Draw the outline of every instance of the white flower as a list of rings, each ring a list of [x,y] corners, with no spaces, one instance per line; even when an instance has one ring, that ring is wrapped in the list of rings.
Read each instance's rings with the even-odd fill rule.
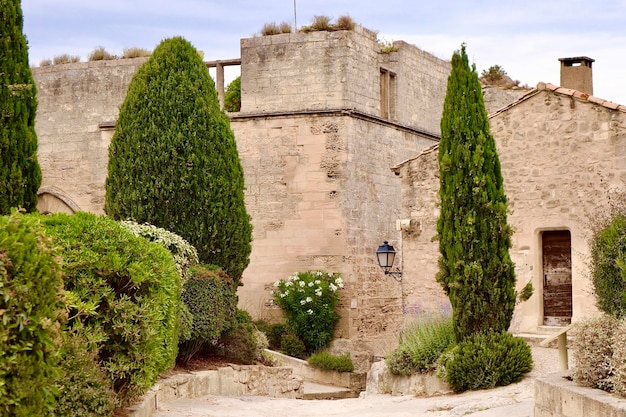
[[[315,280],[314,282],[316,285],[320,285],[321,283],[322,282],[318,279],[319,280]]]
[[[314,285],[314,283],[313,282],[309,282],[308,285],[309,287],[313,287]]]
[[[337,277],[339,278],[335,279],[335,283],[339,288],[343,288],[343,282],[341,277]]]
[[[311,315],[313,314],[313,310],[312,309],[308,309],[307,312],[310,316]]]
[[[273,285],[275,286],[273,287],[278,287],[279,286],[281,281],[276,281]]]
[[[315,295],[319,297],[323,296],[322,295],[322,291],[319,289],[318,289],[315,291]]]
[[[305,302],[308,303],[312,302],[312,298],[310,297],[306,297]]]
[[[332,292],[335,292],[337,290],[337,286],[335,286],[332,282],[331,284],[330,282],[329,287]]]
[[[281,293],[279,294],[280,298],[284,298],[285,297],[290,293],[286,292],[285,293]]]
[[[324,274],[320,271],[316,271],[316,276],[321,276]]]
[[[300,304],[303,305],[306,303],[305,300],[300,300]]]
[[[271,297],[272,296],[274,295],[274,291],[272,289],[270,292]]]
[[[299,283],[300,287],[305,287],[305,285],[306,285],[304,281],[300,281]]]

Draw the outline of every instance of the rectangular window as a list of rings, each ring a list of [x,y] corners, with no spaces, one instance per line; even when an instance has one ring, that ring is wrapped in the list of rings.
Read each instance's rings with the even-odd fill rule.
[[[380,97],[381,117],[390,120],[395,120],[396,116],[396,97],[397,93],[396,86],[396,73],[390,70],[380,67]]]

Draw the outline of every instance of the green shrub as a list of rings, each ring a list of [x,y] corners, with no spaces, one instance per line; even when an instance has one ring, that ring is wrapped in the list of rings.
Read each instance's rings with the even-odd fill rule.
[[[600,310],[617,317],[624,317],[626,313],[626,215],[620,213],[616,215],[607,226],[594,232],[591,241],[591,262],[590,266],[592,281],[598,306]]]
[[[399,352],[390,356],[386,361],[388,367],[392,373],[397,371],[402,375],[410,374],[416,372],[426,372],[435,368],[437,361],[442,353],[455,341],[454,329],[451,317],[438,314],[427,314],[419,317],[408,325],[401,335],[400,340]]]
[[[308,359],[308,363],[312,366],[324,370],[340,372],[350,372],[354,371],[354,366],[349,353],[341,354],[343,355],[333,355],[326,351],[322,351],[311,355]]]
[[[440,358],[438,366],[438,376],[449,383],[456,392],[492,388],[496,386],[505,386],[521,380],[526,373],[532,370],[532,351],[524,339],[514,336],[507,332],[497,333],[493,332],[485,334],[477,334],[470,336],[463,341],[447,349]]]
[[[187,273],[188,269],[199,262],[196,248],[178,234],[156,226],[148,224],[139,224],[133,221],[120,221],[121,226],[130,231],[136,236],[140,236],[147,239],[152,242],[157,243],[169,251],[172,255],[176,264],[177,269],[184,283],[187,278]]]
[[[409,376],[419,372],[409,353],[406,345],[400,345],[398,348],[393,350],[385,359],[386,366],[392,375]]]
[[[343,282],[339,274],[328,273],[321,271],[308,271],[294,274],[286,279],[277,281],[274,285],[276,289],[273,294],[275,303],[281,308],[286,317],[288,326],[305,344],[307,351],[312,352],[327,347],[332,339],[336,323],[339,317],[335,310],[339,300],[339,295],[337,290],[343,287]]]
[[[276,323],[270,324],[261,320],[257,320],[255,324],[259,330],[264,332],[268,338],[269,348],[273,350],[280,351],[281,337],[288,332],[287,324],[283,323]]]
[[[115,219],[123,220],[131,218],[140,223],[146,222],[171,231],[183,237],[197,249],[200,262],[219,266],[238,283],[248,263],[251,249],[252,227],[245,207],[243,172],[229,118],[220,108],[215,86],[197,50],[182,37],[164,39],[134,75],[120,109],[118,121],[109,149],[108,172],[106,187],[105,212]]]
[[[61,360],[61,372],[55,383],[57,392],[53,413],[55,417],[107,417],[111,416],[115,407],[115,394],[112,388],[112,384],[99,365],[97,353],[84,337],[73,332],[66,332],[64,336],[64,341]]]
[[[601,316],[585,320],[576,324],[576,336],[572,344],[572,355],[576,365],[571,373],[575,382],[583,386],[598,388],[611,392],[613,388],[614,363],[614,332],[619,326],[619,320],[610,315],[601,315]]]
[[[280,342],[280,350],[283,354],[294,357],[302,359],[306,357],[306,347],[303,341],[297,337],[294,333],[287,333],[282,336]]]
[[[173,366],[176,357],[178,337],[178,311],[180,307],[180,279],[170,253],[157,244],[135,236],[111,219],[82,212],[73,215],[57,214],[46,216],[38,216],[47,234],[58,248],[63,259],[64,276],[70,327],[87,339],[90,345],[98,351],[98,360],[112,383],[120,404],[125,404],[134,397],[142,394],[156,382],[160,373]]]
[[[224,107],[225,111],[232,112],[236,112],[240,111],[241,107],[241,75],[229,83],[226,89],[224,99]]]
[[[236,287],[231,279],[221,270],[204,265],[196,265],[190,268],[189,278],[184,286],[184,290],[181,296],[183,302],[187,307],[193,318],[190,338],[181,341],[179,347],[178,362],[186,363],[205,346],[216,343],[223,332],[233,327],[236,319],[237,303]]]
[[[238,310],[236,326],[223,334],[218,343],[218,352],[227,358],[245,364],[253,364],[262,359],[263,353],[268,346],[268,340],[264,333],[258,330],[252,322],[248,313],[242,310]]]
[[[62,295],[62,271],[47,239],[43,237],[35,218],[17,213],[0,218],[0,410],[0,416],[47,416],[54,401],[53,382],[59,371],[59,348],[61,344],[61,326],[65,319]]]

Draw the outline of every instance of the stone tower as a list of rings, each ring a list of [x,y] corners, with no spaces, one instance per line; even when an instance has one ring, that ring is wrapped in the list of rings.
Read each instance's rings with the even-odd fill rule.
[[[560,82],[560,86],[576,90],[593,96],[593,88],[592,65],[594,59],[584,56],[558,59],[561,63]]]

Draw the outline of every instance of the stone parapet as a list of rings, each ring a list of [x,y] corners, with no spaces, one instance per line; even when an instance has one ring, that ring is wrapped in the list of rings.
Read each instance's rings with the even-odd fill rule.
[[[570,380],[568,371],[539,378],[535,381],[535,402],[534,417],[613,417],[626,416],[626,399],[620,398],[598,389],[582,387]]]
[[[242,396],[246,395],[265,396],[276,398],[303,399],[303,378],[293,374],[291,368],[283,367],[267,367],[259,365],[232,365],[228,367],[212,370],[177,375],[160,381],[145,394],[140,403],[128,408],[129,417],[151,417],[161,403],[165,403],[185,398],[194,398],[207,395],[230,396]]]
[[[366,394],[379,394],[429,396],[447,394],[453,392],[449,384],[442,381],[433,372],[416,374],[408,376],[400,376],[391,374],[384,361],[380,361],[373,364],[367,375],[366,390]]]

